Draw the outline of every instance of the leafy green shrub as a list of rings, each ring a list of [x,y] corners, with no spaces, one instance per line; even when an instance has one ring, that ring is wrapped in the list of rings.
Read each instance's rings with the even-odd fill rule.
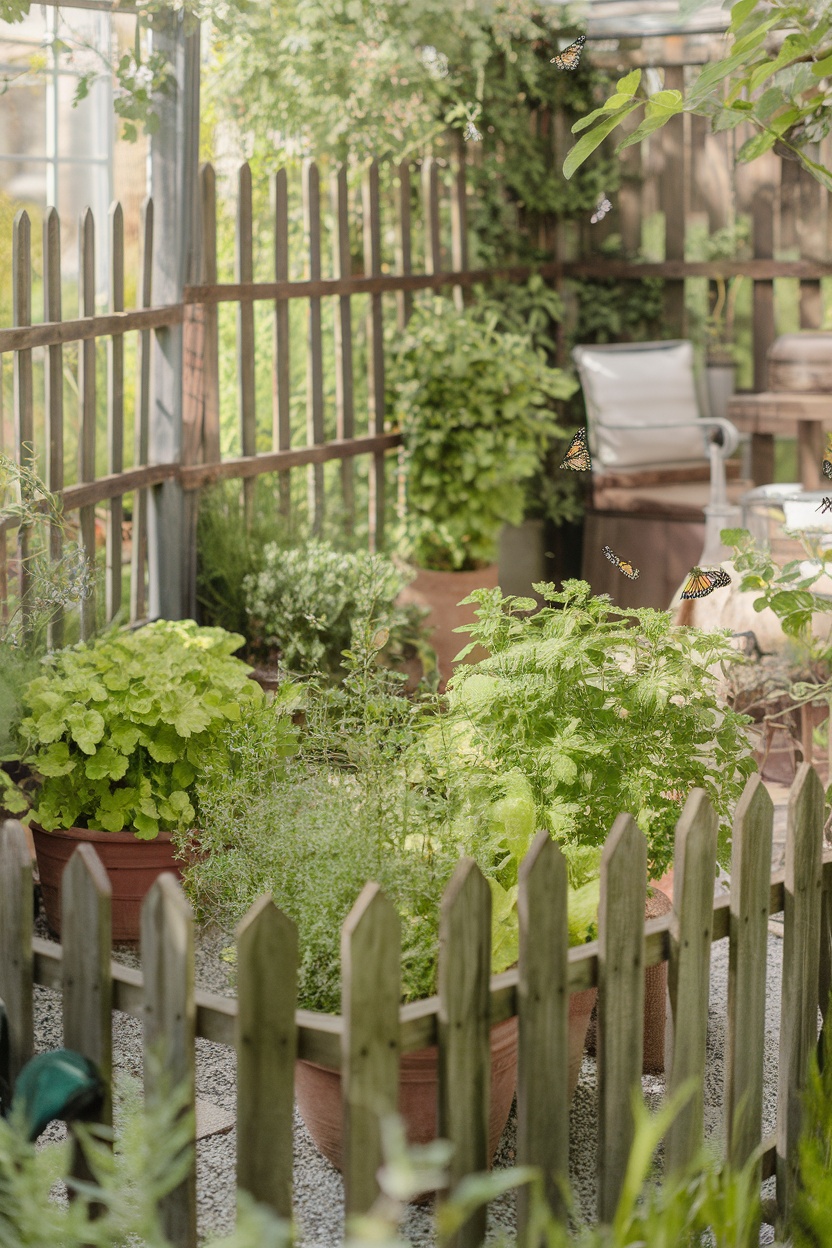
[[[416,632],[413,608],[396,607],[396,599],[409,579],[382,555],[337,551],[328,543],[312,540],[300,547],[285,549],[273,542],[263,550],[261,570],[245,578],[244,589],[249,638],[255,654],[266,655],[278,654],[282,668],[305,675],[317,672],[333,675],[343,672],[342,654],[350,645],[354,620],[369,614],[387,629],[394,648]]]
[[[448,301],[433,300],[433,306],[417,308],[400,342],[388,373],[393,415],[404,435],[407,496],[405,536],[416,562],[422,567],[444,570],[482,567],[495,559],[499,530],[504,522],[521,523],[527,499],[524,484],[539,471],[551,439],[568,438],[558,427],[551,403],[574,394],[578,384],[559,370],[548,366],[542,354],[531,346],[528,336],[496,330],[497,313],[482,316],[475,308],[458,313]]]
[[[504,598],[498,590],[478,590],[467,600],[477,604],[477,621],[467,632],[490,653],[480,663],[457,666],[449,692],[449,716],[433,729],[432,749],[445,774],[446,791],[460,827],[467,819],[471,846],[512,853],[512,862],[520,861],[533,828],[544,825],[571,855],[578,846],[586,856],[602,845],[620,811],[630,811],[647,837],[649,872],[657,880],[672,863],[675,829],[682,803],[693,786],[703,787],[720,819],[719,862],[726,866],[730,859],[731,813],[755,764],[743,726],[749,718],[719,705],[710,668],[719,661],[737,661],[726,635],[671,626],[669,611],[613,608],[607,596],[593,597],[585,581],[566,581],[560,594],[550,583],[534,586],[550,605],[537,610],[533,599]],[[508,889],[514,878],[497,879]]]
[[[44,660],[46,672],[28,685],[23,696],[27,714],[20,726],[25,761],[43,777],[32,816],[47,830],[77,826],[114,831],[131,827],[140,839],[153,839],[159,831],[190,828],[197,816],[192,800],[195,781],[210,759],[224,766],[228,755],[220,732],[263,698],[260,688],[248,679],[249,668],[233,655],[244,639],[221,629],[200,628],[192,621],[158,621],[131,633],[112,633],[94,642],[53,653]]]

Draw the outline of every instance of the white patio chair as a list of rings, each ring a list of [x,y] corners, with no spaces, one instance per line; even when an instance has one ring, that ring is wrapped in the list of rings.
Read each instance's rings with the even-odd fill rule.
[[[596,593],[608,592],[620,605],[666,607],[693,564],[716,564],[727,554],[719,540],[719,529],[740,523],[739,499],[753,484],[740,478],[740,462],[726,462],[740,445],[741,437],[730,421],[710,416],[695,377],[693,344],[685,339],[654,342],[575,347],[572,352],[582,385],[587,415],[588,442],[593,461],[591,506],[587,509],[584,533],[583,574]],[[604,544],[640,569],[639,580],[629,582],[602,554]]]

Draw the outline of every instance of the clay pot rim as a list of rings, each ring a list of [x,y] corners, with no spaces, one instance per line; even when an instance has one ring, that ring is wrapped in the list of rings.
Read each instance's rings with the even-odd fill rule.
[[[431,1045],[399,1054],[401,1059],[407,1058],[418,1057],[424,1060],[434,1060],[438,1055],[438,1045]],[[510,1034],[506,1025],[513,1023],[518,1026],[518,1015],[513,1015],[492,1024],[490,1028],[491,1045],[495,1043],[493,1032],[498,1028],[506,1028],[506,1034]],[[304,1058],[298,1058],[305,1066],[317,1069],[329,1073],[336,1073],[340,1075],[343,1071],[338,1067],[332,1067]],[[496,1038],[496,1044],[502,1040],[502,1034]]]
[[[77,827],[48,830],[32,820],[30,827],[35,832],[60,839],[73,840],[85,840],[95,843],[146,843],[150,845],[157,843],[170,843],[172,835],[170,831],[159,831],[156,836],[150,839],[139,837],[134,831],[126,831],[114,832]]]

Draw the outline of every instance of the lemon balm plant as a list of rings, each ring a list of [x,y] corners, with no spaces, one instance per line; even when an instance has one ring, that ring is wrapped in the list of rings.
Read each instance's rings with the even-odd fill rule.
[[[244,639],[219,628],[199,628],[193,621],[158,621],[132,632],[113,632],[92,643],[54,652],[44,660],[46,671],[27,686],[23,695],[25,715],[19,726],[22,759],[40,780],[31,812],[48,920],[56,932],[60,926],[59,889],[61,869],[78,841],[93,841],[106,866],[119,866],[118,876],[131,907],[121,920],[115,877],[113,902],[114,934],[129,940],[138,935],[139,889],[146,891],[159,871],[174,868],[170,833],[192,828],[199,819],[194,786],[209,762],[229,760],[222,729],[239,720],[264,697],[248,676],[251,669],[233,655]],[[112,860],[123,851],[142,878],[130,892],[127,865]],[[135,841],[149,842],[137,856]]]

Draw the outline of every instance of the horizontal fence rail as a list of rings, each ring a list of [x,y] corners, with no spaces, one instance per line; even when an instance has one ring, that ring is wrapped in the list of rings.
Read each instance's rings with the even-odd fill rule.
[[[621,1191],[634,1126],[629,1093],[641,1078],[642,1011],[631,1007],[642,991],[645,968],[667,961],[671,1025],[666,1058],[669,1091],[693,1077],[699,1090],[666,1136],[666,1169],[682,1168],[701,1144],[711,942],[729,938],[728,1039],[725,1058],[726,1114],[744,1104],[746,1112],[728,1123],[726,1148],[733,1163],[741,1166],[761,1144],[767,926],[771,913],[784,913],[780,1054],[776,1134],[763,1142],[760,1179],[776,1174],[779,1212],[789,1211],[809,1058],[818,1043],[818,1005],[825,1012],[832,960],[832,851],[823,845],[824,793],[816,771],[803,763],[791,791],[784,873],[769,877],[774,806],[758,775],[750,777],[734,816],[730,896],[714,899],[716,817],[703,790],[692,790],[677,825],[672,913],[643,923],[647,881],[645,837],[628,814],[619,816],[603,850],[599,938],[590,946],[566,949],[566,875],[560,850],[545,832],[539,833],[520,873],[520,960],[517,968],[490,978],[490,890],[472,859],[462,859],[442,901],[439,996],[400,1007],[398,917],[375,885],[367,885],[344,925],[342,939],[343,1017],[293,1010],[298,943],[294,926],[264,897],[238,926],[238,1001],[193,990],[193,920],[174,876],[161,877],[144,902],[141,973],[111,962],[108,885],[89,846],[77,851],[63,884],[64,947],[32,937],[33,903],[31,865],[21,825],[8,821],[0,831],[0,993],[10,1013],[13,1074],[33,1052],[32,984],[62,990],[74,1046],[106,1065],[111,1043],[109,1011],[78,1009],[86,996],[146,1020],[146,1045],[164,1031],[175,1040],[173,1066],[192,1088],[195,1036],[238,1047],[238,1184],[285,1215],[290,1212],[292,1086],[296,1058],[341,1070],[345,1128],[343,1159],[347,1210],[368,1209],[376,1197],[381,1124],[368,1106],[394,1104],[399,1055],[434,1044],[439,1046],[438,1130],[455,1145],[454,1181],[487,1165],[483,1128],[487,1109],[488,1027],[518,1015],[518,1163],[543,1166],[554,1213],[563,1217],[554,1179],[567,1175],[569,1104],[561,1044],[570,993],[598,985],[599,1219],[609,1222]],[[195,1242],[193,1173],[166,1204],[165,1221],[176,1245]],[[484,1223],[475,1215],[459,1233],[459,1248],[480,1245]],[[284,983],[279,996],[259,988],[278,969]],[[265,1060],[271,1073],[264,1083],[250,1084]],[[521,1233],[527,1208],[521,1200],[518,1213]]]

